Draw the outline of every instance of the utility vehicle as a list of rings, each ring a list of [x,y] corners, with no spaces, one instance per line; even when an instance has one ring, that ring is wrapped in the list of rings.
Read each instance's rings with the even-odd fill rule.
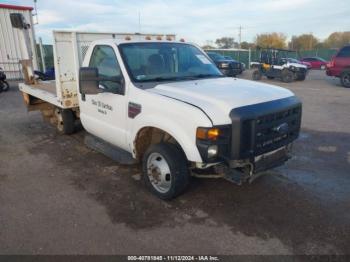
[[[299,135],[302,110],[300,100],[290,91],[279,87],[256,82],[225,77],[217,68],[204,51],[194,44],[174,40],[174,36],[104,33],[93,33],[54,31],[54,45],[55,81],[36,81],[31,73],[29,62],[23,62],[26,74],[26,83],[18,84],[27,104],[31,106],[36,106],[62,131],[67,134],[74,133],[74,123],[79,119],[86,131],[113,146],[122,149],[137,161],[142,162],[143,178],[149,190],[162,199],[170,199],[177,196],[185,190],[190,181],[191,176],[204,177],[222,177],[239,184],[253,179],[264,171],[283,164],[289,157],[292,143]],[[25,32],[18,17],[13,17],[14,25]]]
[[[307,73],[307,66],[297,63],[291,62],[288,58],[289,54],[295,51],[281,49],[263,48],[259,48],[259,60],[256,62],[252,62],[251,66],[254,70],[252,74],[253,80],[259,80],[263,77],[261,76],[265,76],[269,79],[279,78],[282,81],[288,83],[297,80],[301,81],[305,80]]]

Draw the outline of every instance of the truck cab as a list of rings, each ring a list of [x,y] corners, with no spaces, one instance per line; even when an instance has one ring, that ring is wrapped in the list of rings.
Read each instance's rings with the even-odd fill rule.
[[[239,182],[257,173],[282,164],[287,160],[290,144],[298,137],[301,118],[301,102],[289,91],[279,87],[243,80],[232,79],[224,76],[201,49],[193,44],[171,41],[129,41],[100,40],[93,42],[90,46],[80,71],[80,90],[79,94],[80,118],[85,129],[90,133],[129,152],[143,163],[144,176],[152,191],[161,198],[171,198],[182,192],[189,180],[190,173],[212,167],[235,180],[237,175],[232,170],[240,172]]]

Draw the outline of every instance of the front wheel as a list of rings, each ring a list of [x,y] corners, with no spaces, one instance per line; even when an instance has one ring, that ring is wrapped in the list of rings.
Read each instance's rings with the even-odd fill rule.
[[[296,80],[299,81],[304,81],[306,79],[306,75],[304,74],[299,76],[298,76]]]
[[[346,71],[342,73],[340,79],[342,85],[347,88],[350,88],[350,71]]]
[[[181,194],[185,190],[189,183],[190,177],[189,170],[187,164],[187,160],[181,149],[176,145],[168,143],[162,143],[151,145],[144,154],[142,163],[143,169],[143,178],[146,185],[150,191],[158,197],[164,200],[169,200],[174,198]]]
[[[294,73],[292,71],[288,70],[283,70],[282,73],[282,81],[286,83],[289,83],[293,81],[294,79]]]

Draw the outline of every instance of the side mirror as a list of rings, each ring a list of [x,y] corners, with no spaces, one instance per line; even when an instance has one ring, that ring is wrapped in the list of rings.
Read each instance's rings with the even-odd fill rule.
[[[82,95],[97,94],[103,92],[103,90],[99,89],[99,83],[98,70],[97,68],[87,67],[81,67],[79,71],[79,90]]]
[[[24,29],[28,29],[30,27],[29,24],[26,23],[24,16],[20,13],[11,13],[10,16],[11,24],[13,28]]]

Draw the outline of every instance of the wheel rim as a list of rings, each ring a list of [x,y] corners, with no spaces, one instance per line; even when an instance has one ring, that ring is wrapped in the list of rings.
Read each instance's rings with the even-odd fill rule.
[[[161,193],[165,193],[169,191],[171,187],[171,175],[170,168],[167,162],[163,156],[161,154],[157,153],[153,153],[148,157],[147,164],[147,173],[149,180],[152,185],[157,191]]]

